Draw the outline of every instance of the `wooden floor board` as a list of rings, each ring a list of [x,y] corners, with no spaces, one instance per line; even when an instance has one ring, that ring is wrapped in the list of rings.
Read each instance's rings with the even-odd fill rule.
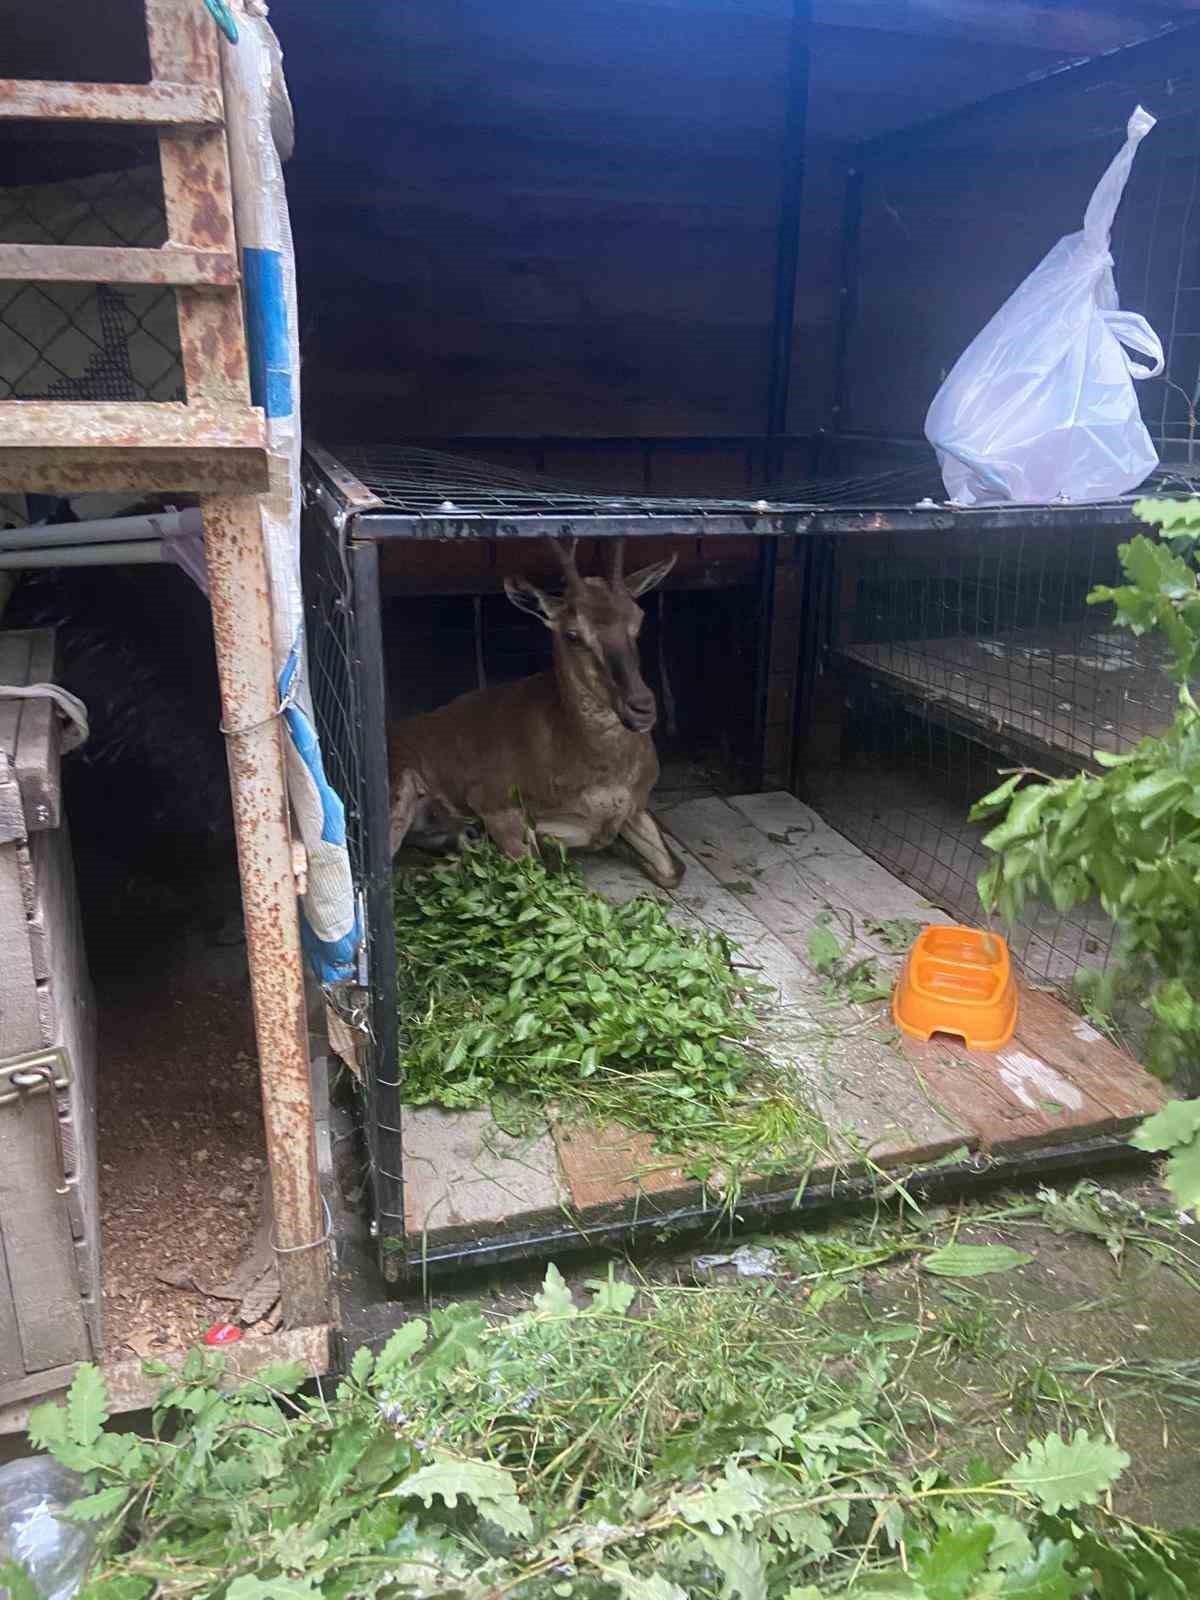
[[[1135,1062],[1051,996],[1021,984],[1016,1037],[997,1057],[972,1055],[952,1041],[903,1042],[902,1048],[936,1102],[965,1123],[990,1150],[1019,1149],[1123,1131],[1162,1104],[1161,1087]],[[691,848],[707,852],[709,866],[723,873],[739,863],[754,875],[741,881],[740,895],[804,957],[798,941],[824,904],[836,932],[855,931],[854,954],[874,948],[881,970],[897,971],[903,954],[889,951],[865,929],[874,908],[887,904],[889,913],[923,923],[948,920],[851,845],[847,853],[815,861],[795,856],[791,846],[776,841],[786,833],[790,815],[794,837],[802,837],[813,813],[793,796],[772,796],[773,838],[755,840],[734,829],[723,829],[713,802],[696,802],[671,813],[670,830]],[[758,815],[762,797],[736,798],[727,804],[740,815]],[[879,873],[894,887],[879,883]]]
[[[777,997],[770,1052],[828,1131],[796,1155],[795,1172],[763,1174],[763,1184],[826,1183],[865,1163],[912,1169],[962,1150],[984,1149],[1001,1162],[1032,1148],[1118,1136],[1163,1101],[1160,1088],[1137,1064],[1051,996],[1023,988],[1017,1034],[997,1055],[972,1055],[952,1040],[902,1041],[883,1006],[844,1005],[809,956],[809,939],[818,924],[833,928],[849,960],[872,958],[881,974],[894,974],[903,958],[894,918],[921,924],[948,919],[789,794],[675,800],[659,819],[685,853],[687,875],[672,895],[654,888],[632,863],[611,855],[578,858],[587,883],[616,903],[647,893],[667,903],[673,921],[725,933]],[[634,1221],[704,1202],[704,1190],[681,1161],[657,1151],[647,1134],[555,1120],[533,1141],[511,1141],[481,1112],[444,1113],[423,1108],[405,1113],[406,1204],[410,1251],[502,1236],[535,1223],[586,1238],[588,1225]]]
[[[778,1021],[773,1028],[772,1056],[796,1077],[798,1092],[825,1122],[832,1137],[831,1158],[820,1158],[813,1168],[823,1173],[857,1164],[864,1155],[881,1165],[935,1159],[972,1141],[964,1126],[940,1114],[894,1047],[879,1035],[890,1030],[869,1013],[829,1001],[823,978],[797,958],[794,948],[693,852],[684,881],[671,897],[676,916],[726,934],[778,998]],[[591,886],[612,899],[624,899],[651,888],[635,869],[608,856],[586,860],[583,874]],[[699,817],[708,831],[742,827],[755,832],[725,801],[693,801],[671,813],[668,823],[673,832],[678,818],[687,832]],[[751,841],[738,833],[739,860]]]

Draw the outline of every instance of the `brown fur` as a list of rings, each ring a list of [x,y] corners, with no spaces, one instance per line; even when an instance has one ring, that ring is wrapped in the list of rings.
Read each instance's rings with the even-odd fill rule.
[[[654,699],[641,674],[636,643],[643,615],[635,599],[666,577],[672,559],[623,580],[618,546],[609,578],[580,578],[572,550],[556,546],[567,582],[563,597],[550,597],[523,580],[507,580],[505,589],[515,605],[538,616],[554,635],[554,671],[466,694],[434,712],[393,724],[388,733],[393,853],[412,832],[445,840],[459,835],[477,818],[499,847],[514,858],[535,849],[537,835],[556,838],[569,847],[598,851],[622,839],[654,882],[669,887],[679,882],[684,869],[646,810],[660,768],[650,733],[657,715]]]

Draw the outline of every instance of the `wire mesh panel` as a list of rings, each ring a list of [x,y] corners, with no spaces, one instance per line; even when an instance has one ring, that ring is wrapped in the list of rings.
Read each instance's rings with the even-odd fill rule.
[[[79,401],[184,401],[185,393],[175,296],[171,287],[4,281],[0,283],[0,399]],[[161,172],[157,163],[75,178],[0,188],[0,242],[41,245],[157,248],[165,242],[166,230]]]
[[[839,763],[807,774],[807,788],[832,824],[936,904],[968,921],[981,918],[975,882],[990,858],[980,843],[984,829],[966,822],[971,804],[998,783],[1001,772],[1023,764],[1056,776],[1094,765],[1095,751],[1119,754],[1170,723],[1177,703],[1160,644],[1113,626],[1109,606],[1088,606],[1087,595],[1096,585],[1120,582],[1117,547],[1128,530],[1026,529],[975,540],[956,533],[905,538],[894,535],[838,542],[839,594],[831,621],[827,663],[843,684]],[[1013,932],[1013,954],[1031,977],[1066,986],[1080,967],[1104,965],[1111,949],[1112,927],[1097,905],[1065,915],[1034,905]]]
[[[966,821],[971,804],[995,785],[1012,762],[978,737],[973,737],[943,708],[905,700],[886,682],[863,675],[848,682],[843,762],[835,769],[809,775],[806,794],[835,828],[935,905],[968,924],[984,920],[975,884],[991,858],[980,842],[986,829]],[[1064,916],[1047,905],[1031,904],[1009,935],[1012,955],[1029,978],[1067,991],[1079,970],[1105,966],[1112,950],[1112,926],[1098,905],[1079,908]]]
[[[887,679],[897,690],[960,716],[998,748],[1038,754],[1067,767],[1090,761],[1095,750],[1119,754],[1172,720],[1175,694],[1164,673],[1161,644],[1113,627],[1109,607],[1088,606],[1087,597],[1095,585],[1121,582],[1117,546],[1129,532],[1041,529],[994,535],[983,541],[935,534],[907,540],[894,537],[842,549],[850,585],[842,590],[847,607],[839,631],[841,646],[850,662]]]
[[[302,563],[310,683],[327,776],[345,804],[347,843],[365,936],[357,983],[329,999],[364,1042],[357,1056],[364,1067],[363,1116],[376,1219],[386,1270],[399,1265],[398,1251],[389,1248],[404,1232],[396,1026],[394,927],[392,920],[390,844],[386,818],[386,779],[371,756],[381,757],[385,740],[376,558],[374,547],[350,547],[339,523],[310,505],[303,518]]]
[[[1113,254],[1121,304],[1146,315],[1162,340],[1167,367],[1161,380],[1140,386],[1143,416],[1165,462],[1193,464],[1200,471],[1200,441],[1196,436],[1196,419],[1200,398],[1200,171],[1200,113],[1192,109],[1181,116],[1163,115],[1141,151],[1113,232]]]
[[[438,523],[460,517],[541,515],[547,517],[594,518],[617,515],[640,521],[686,512],[706,519],[754,513],[769,502],[708,496],[620,495],[458,455],[416,447],[351,445],[339,446],[334,453],[380,501],[382,508]],[[783,482],[771,489],[769,505],[779,508],[910,506],[941,488],[935,465],[928,459],[847,477],[830,475]]]

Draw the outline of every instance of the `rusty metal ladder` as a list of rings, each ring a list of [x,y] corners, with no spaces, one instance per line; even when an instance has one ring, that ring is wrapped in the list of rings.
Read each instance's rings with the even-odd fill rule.
[[[199,0],[143,0],[153,79],[142,85],[0,79],[0,120],[121,126],[157,130],[168,237],[161,249],[0,244],[0,280],[170,286],[175,292],[187,403],[0,401],[0,489],[49,494],[181,491],[200,496],[245,917],[284,1317],[291,1327],[313,1327],[329,1321],[330,1285],[317,1164],[304,985],[260,501],[271,472],[262,413],[251,402],[217,26]]]

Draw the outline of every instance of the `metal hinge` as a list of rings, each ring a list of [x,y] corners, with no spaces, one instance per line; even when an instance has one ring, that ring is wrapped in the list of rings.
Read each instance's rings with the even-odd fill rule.
[[[50,1113],[58,1180],[56,1192],[62,1196],[68,1192],[62,1130],[54,1095],[70,1085],[70,1071],[67,1053],[60,1047],[51,1047],[10,1059],[0,1065],[0,1107],[45,1093],[50,1099]]]

